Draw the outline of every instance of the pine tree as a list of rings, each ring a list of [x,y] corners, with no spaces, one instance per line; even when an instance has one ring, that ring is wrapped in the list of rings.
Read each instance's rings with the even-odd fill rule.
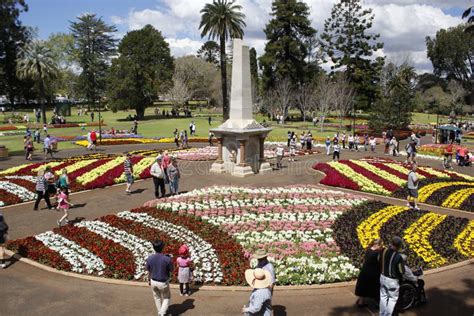
[[[78,59],[78,63],[82,69],[79,79],[79,88],[86,97],[89,103],[94,105],[105,89],[106,77],[106,73],[110,58],[115,52],[116,41],[111,33],[116,31],[115,26],[107,25],[102,19],[97,17],[96,14],[85,14],[78,17],[78,22],[71,22],[70,29],[74,38],[75,44],[75,53]]]
[[[260,64],[263,71],[262,77],[264,89],[267,90],[273,87],[276,82],[288,77],[292,85],[298,85],[305,81],[310,73],[307,62],[309,55],[308,42],[313,38],[317,31],[311,27],[311,23],[309,19],[309,7],[303,2],[295,0],[275,0],[272,4],[272,18],[264,29],[268,42],[266,43],[264,55],[259,58]]]
[[[374,52],[383,48],[383,43],[377,41],[380,35],[369,33],[374,17],[372,10],[363,8],[360,0],[341,0],[335,4],[331,12],[331,16],[325,21],[324,28],[324,32],[321,37],[321,42],[322,48],[333,65],[331,68],[333,72],[344,71],[349,81],[355,88],[359,103],[359,108],[367,106],[374,102],[378,94],[377,85],[379,73],[384,62],[383,58],[373,58]]]
[[[202,59],[209,63],[219,66],[219,61],[220,49],[219,45],[215,42],[211,40],[205,42],[197,52],[197,57]]]
[[[258,97],[259,78],[258,73],[258,65],[257,54],[255,48],[252,47],[249,52],[250,54],[250,67],[252,86],[252,94],[254,104],[257,101]]]

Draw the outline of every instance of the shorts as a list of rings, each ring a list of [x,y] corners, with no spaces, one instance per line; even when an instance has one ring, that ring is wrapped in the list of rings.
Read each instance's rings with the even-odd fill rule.
[[[408,189],[408,194],[409,196],[414,198],[418,198],[418,190],[416,189]]]
[[[126,174],[126,179],[128,184],[133,184],[134,180],[133,175],[129,174]]]

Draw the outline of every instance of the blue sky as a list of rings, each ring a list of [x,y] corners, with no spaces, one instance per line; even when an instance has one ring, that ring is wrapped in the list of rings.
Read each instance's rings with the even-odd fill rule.
[[[199,11],[209,0],[27,0],[29,10],[20,17],[25,25],[37,27],[39,38],[44,39],[54,32],[68,32],[69,22],[82,13],[95,13],[108,23],[117,25],[119,38],[129,30],[140,28],[147,24],[151,24],[162,32],[169,42],[172,53],[177,56],[194,53],[203,43],[198,28],[200,17]],[[434,36],[437,30],[460,24],[460,15],[467,6],[474,4],[474,0],[362,0],[364,5],[372,8],[375,14],[374,31],[381,34],[381,38],[385,43],[385,48],[379,54],[395,61],[408,57],[419,71],[429,71],[432,64],[426,59],[425,36]],[[268,21],[272,0],[237,0],[237,3],[243,6],[247,24],[245,40],[249,45],[255,47],[259,54],[263,53],[265,42],[263,29]],[[304,0],[310,7],[310,17],[313,25],[321,35],[324,21],[329,15],[333,4],[338,0]]]

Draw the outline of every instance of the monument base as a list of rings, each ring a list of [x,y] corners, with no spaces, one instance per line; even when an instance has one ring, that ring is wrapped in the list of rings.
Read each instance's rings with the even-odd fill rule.
[[[251,167],[247,165],[245,166],[235,165],[232,172],[231,173],[232,176],[240,177],[244,178],[249,176],[254,175],[254,173]]]
[[[263,162],[260,166],[259,173],[262,174],[266,174],[272,172],[273,170],[270,164],[271,163],[265,162]]]
[[[210,173],[219,174],[225,173],[226,171],[226,170],[225,166],[223,162],[215,162],[211,165],[210,172]]]

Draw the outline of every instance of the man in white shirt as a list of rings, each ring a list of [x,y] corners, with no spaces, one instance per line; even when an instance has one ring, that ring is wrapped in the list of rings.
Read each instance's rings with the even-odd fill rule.
[[[283,144],[278,144],[278,147],[276,149],[276,167],[279,169],[283,168],[282,167],[282,162],[284,154],[284,149],[282,145]]]
[[[157,158],[155,163],[151,166],[150,173],[153,178],[153,180],[155,188],[155,197],[158,198],[160,197],[160,191],[161,193],[161,197],[165,197],[166,190],[165,187],[165,175],[162,164],[162,157],[160,154]]]

